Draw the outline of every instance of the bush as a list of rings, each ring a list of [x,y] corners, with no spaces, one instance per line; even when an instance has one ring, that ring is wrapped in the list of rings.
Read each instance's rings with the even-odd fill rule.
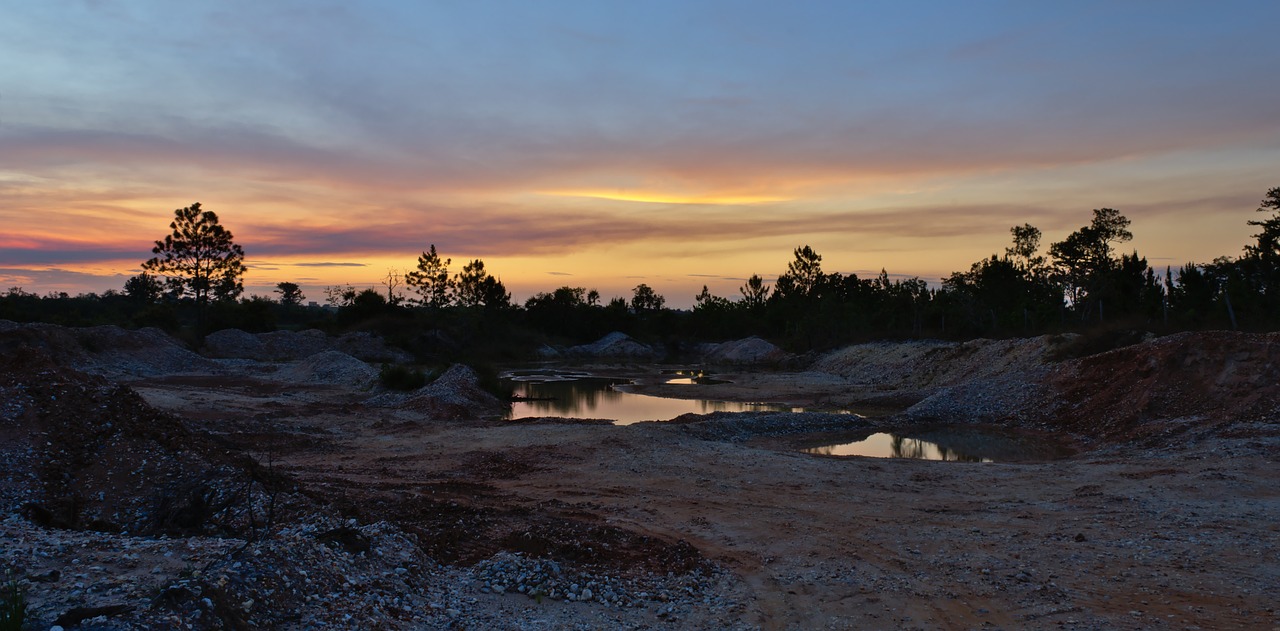
[[[380,383],[388,389],[404,391],[411,391],[420,388],[426,384],[426,376],[421,370],[409,368],[401,365],[383,364],[379,374]]]
[[[20,631],[25,621],[27,606],[24,593],[20,585],[10,575],[3,591],[0,595],[0,631]]]
[[[478,380],[478,386],[483,390],[494,395],[502,400],[509,400],[513,393],[513,390],[510,384],[505,382],[501,379],[500,372],[495,367],[485,363],[472,363],[472,369],[476,373]]]

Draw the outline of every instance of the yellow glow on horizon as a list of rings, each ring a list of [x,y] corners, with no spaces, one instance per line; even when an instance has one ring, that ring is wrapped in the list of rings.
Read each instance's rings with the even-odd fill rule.
[[[647,203],[705,205],[759,204],[790,201],[789,197],[765,195],[735,195],[719,194],[697,195],[658,192],[596,189],[539,191],[539,194],[552,196],[589,198],[616,201]]]

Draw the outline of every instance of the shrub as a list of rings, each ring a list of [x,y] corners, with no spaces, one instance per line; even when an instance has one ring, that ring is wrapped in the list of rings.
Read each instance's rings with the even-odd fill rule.
[[[411,391],[420,388],[426,384],[426,376],[421,370],[413,369],[397,364],[383,364],[379,374],[380,383],[388,389],[404,391]]]
[[[1119,326],[1114,328],[1108,327],[1091,329],[1081,334],[1069,337],[1063,336],[1054,336],[1051,340],[1055,346],[1049,353],[1050,360],[1057,361],[1081,358],[1141,343],[1149,338],[1150,334],[1141,330]]]
[[[476,373],[478,380],[478,386],[483,390],[494,395],[502,400],[510,399],[513,393],[513,389],[511,385],[503,381],[499,370],[493,366],[486,363],[472,363],[472,369]]]
[[[24,591],[10,573],[7,582],[0,597],[0,631],[20,631],[25,621],[27,606]]]

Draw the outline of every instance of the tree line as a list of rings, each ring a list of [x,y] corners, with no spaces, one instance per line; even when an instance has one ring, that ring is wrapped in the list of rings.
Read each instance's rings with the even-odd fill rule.
[[[1042,250],[1042,231],[1029,224],[1012,227],[1009,247],[973,263],[967,271],[951,273],[935,288],[918,278],[893,279],[884,271],[871,279],[822,271],[822,257],[807,245],[795,249],[790,263],[770,289],[755,275],[741,288],[737,300],[715,296],[704,287],[692,314],[699,331],[763,332],[802,348],[819,348],[854,341],[891,337],[933,337],[957,339],[1016,336],[1125,327],[1164,332],[1206,328],[1272,330],[1280,326],[1280,187],[1268,190],[1257,211],[1270,217],[1246,222],[1261,229],[1239,257],[1220,257],[1209,263],[1189,262],[1177,268],[1156,269],[1136,251],[1124,252],[1121,245],[1132,240],[1131,221],[1115,208],[1094,209],[1090,222]]]
[[[665,298],[646,284],[636,285],[629,300],[618,296],[605,302],[595,289],[566,286],[514,303],[504,283],[475,258],[458,269],[431,244],[411,271],[389,271],[380,288],[325,287],[327,309],[304,306],[305,296],[296,282],[278,283],[275,298],[243,297],[244,251],[214,213],[196,204],[176,210],[169,234],[155,242],[151,258],[142,263],[142,273],[128,279],[121,290],[75,297],[55,293],[41,297],[14,287],[0,297],[0,318],[82,324],[112,323],[194,329],[196,334],[230,326],[252,330],[305,326],[380,328],[397,335],[422,335],[461,347],[480,341],[522,349],[546,342],[583,342],[616,330],[673,343],[762,335],[795,350],[819,349],[870,339],[924,337],[955,339],[1020,336],[1121,327],[1160,331],[1212,328],[1271,330],[1280,325],[1280,187],[1268,190],[1257,211],[1270,216],[1246,222],[1260,230],[1240,255],[1156,270],[1136,251],[1124,252],[1122,246],[1133,239],[1130,220],[1114,208],[1095,209],[1088,224],[1043,248],[1041,230],[1029,224],[1011,227],[1009,246],[932,286],[920,278],[893,278],[885,271],[868,278],[823,270],[823,256],[807,245],[794,248],[792,259],[771,285],[756,273],[748,278],[734,297],[715,296],[704,286],[691,311],[668,310]]]

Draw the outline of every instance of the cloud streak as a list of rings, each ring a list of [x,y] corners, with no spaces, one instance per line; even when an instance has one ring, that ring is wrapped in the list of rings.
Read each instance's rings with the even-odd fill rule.
[[[824,239],[869,253],[917,246],[924,254],[947,249],[960,269],[976,247],[1000,242],[1009,226],[1027,221],[1064,234],[1084,223],[1090,206],[1118,205],[1136,220],[1178,217],[1186,224],[1273,186],[1280,146],[1280,85],[1265,80],[1280,63],[1268,26],[1280,19],[1280,5],[1257,3],[1225,9],[1197,3],[1170,3],[1159,11],[1127,5],[932,6],[926,16],[900,3],[633,3],[609,6],[551,1],[496,10],[477,3],[265,4],[239,0],[214,6],[33,3],[12,7],[0,29],[0,261],[17,268],[145,259],[174,208],[198,200],[219,214],[259,267],[313,267],[317,276],[382,267],[370,261],[414,255],[432,243],[456,257],[526,257],[531,269],[588,276],[565,258],[570,254],[615,251],[708,260]]]

